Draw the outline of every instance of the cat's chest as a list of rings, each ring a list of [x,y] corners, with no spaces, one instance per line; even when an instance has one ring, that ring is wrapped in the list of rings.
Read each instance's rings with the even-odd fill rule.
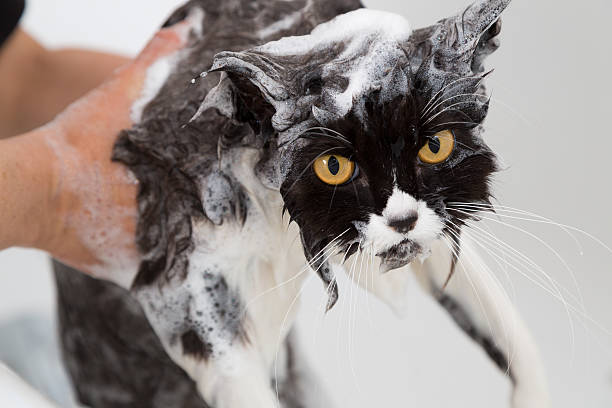
[[[211,284],[205,281],[213,275],[218,280],[222,280],[227,287],[230,299],[225,299],[220,303],[230,308],[232,313],[248,338],[263,347],[263,357],[268,364],[272,362],[278,342],[282,340],[292,325],[297,306],[299,293],[304,279],[311,271],[306,264],[297,226],[289,223],[288,216],[282,217],[282,198],[279,193],[264,187],[253,172],[256,156],[252,150],[245,149],[236,152],[232,160],[235,164],[231,169],[231,179],[239,185],[242,203],[233,203],[237,209],[232,212],[236,216],[226,218],[220,225],[213,225],[209,222],[200,224],[194,223],[194,238],[195,248],[189,259],[189,274],[188,281],[192,281],[190,287],[193,296],[212,297],[215,301],[214,286],[207,292]],[[204,312],[201,317],[203,321],[211,317]],[[199,303],[207,303],[210,308],[210,301],[203,300]],[[245,214],[237,215],[242,207]]]

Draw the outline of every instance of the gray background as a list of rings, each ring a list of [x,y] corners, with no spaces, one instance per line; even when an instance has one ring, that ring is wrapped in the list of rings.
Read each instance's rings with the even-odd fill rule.
[[[496,70],[487,83],[493,95],[486,139],[503,160],[504,168],[494,186],[499,203],[529,211],[584,230],[612,246],[612,217],[609,210],[612,143],[610,139],[612,48],[609,41],[609,17],[612,13],[611,3],[603,0],[564,1],[540,0],[515,0],[505,14],[501,48],[487,63]],[[443,312],[413,284],[409,288],[407,317],[398,321],[384,305],[342,281],[340,306],[326,316],[320,315],[323,295],[319,280],[310,279],[304,291],[300,316],[303,344],[327,388],[341,406],[364,407],[376,406],[477,407],[507,406],[509,384],[475,346],[458,331]],[[561,228],[545,224],[500,218],[512,227],[489,221],[489,227],[504,241],[528,255],[557,282],[570,309],[569,314],[560,299],[536,284],[542,273],[508,259],[509,266],[500,268],[492,257],[488,262],[510,294],[540,345],[548,373],[554,407],[611,407],[612,399],[612,254],[586,235],[575,233],[583,251]],[[115,0],[31,0],[23,25],[49,47],[80,46],[134,55],[179,1]],[[13,249],[0,253],[0,323],[27,313],[53,314],[53,291],[46,257],[35,251]],[[365,1],[369,7],[397,12],[407,17],[415,27],[427,25],[468,5],[464,0]],[[575,280],[552,251],[535,236],[557,251],[575,274]],[[551,288],[545,280],[540,286]]]

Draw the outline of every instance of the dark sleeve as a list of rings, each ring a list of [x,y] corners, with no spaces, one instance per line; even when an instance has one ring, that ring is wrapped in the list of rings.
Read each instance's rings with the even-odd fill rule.
[[[0,47],[1,47],[17,26],[23,12],[25,5],[25,0],[0,0]]]

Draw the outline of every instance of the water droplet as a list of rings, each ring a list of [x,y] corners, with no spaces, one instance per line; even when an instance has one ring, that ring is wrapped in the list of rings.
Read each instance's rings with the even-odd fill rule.
[[[191,83],[194,84],[196,83],[196,79],[194,77],[192,80],[191,78]]]

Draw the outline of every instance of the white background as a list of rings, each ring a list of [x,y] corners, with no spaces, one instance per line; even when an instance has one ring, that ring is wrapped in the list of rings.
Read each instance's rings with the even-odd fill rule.
[[[493,96],[486,140],[502,156],[505,170],[498,175],[495,190],[499,203],[527,210],[585,230],[612,246],[610,159],[612,148],[610,125],[612,47],[609,41],[609,22],[612,6],[604,0],[563,1],[543,0],[515,0],[505,14],[501,48],[487,63],[496,69],[488,83]],[[341,303],[331,314],[321,318],[322,286],[314,277],[307,285],[302,304],[303,343],[320,376],[340,406],[506,407],[510,385],[482,354],[414,284],[409,293],[407,318],[398,320],[380,303],[345,284],[341,286]],[[522,275],[535,276],[536,272],[523,267],[505,271],[492,262],[491,267],[506,286],[541,347],[547,369],[555,407],[612,407],[612,255],[585,235],[577,234],[584,255],[559,227],[502,219],[529,232],[489,223],[499,237],[531,257],[566,290],[563,297],[580,312],[566,312],[563,303]],[[88,47],[134,56],[179,1],[152,0],[30,0],[23,26],[48,47]],[[53,313],[53,290],[46,257],[35,251],[11,250],[0,253],[0,322],[27,312]],[[464,7],[467,0],[365,1],[370,7],[402,13],[417,27],[427,25]],[[560,254],[576,275],[577,287],[556,255],[529,234],[537,235]]]

